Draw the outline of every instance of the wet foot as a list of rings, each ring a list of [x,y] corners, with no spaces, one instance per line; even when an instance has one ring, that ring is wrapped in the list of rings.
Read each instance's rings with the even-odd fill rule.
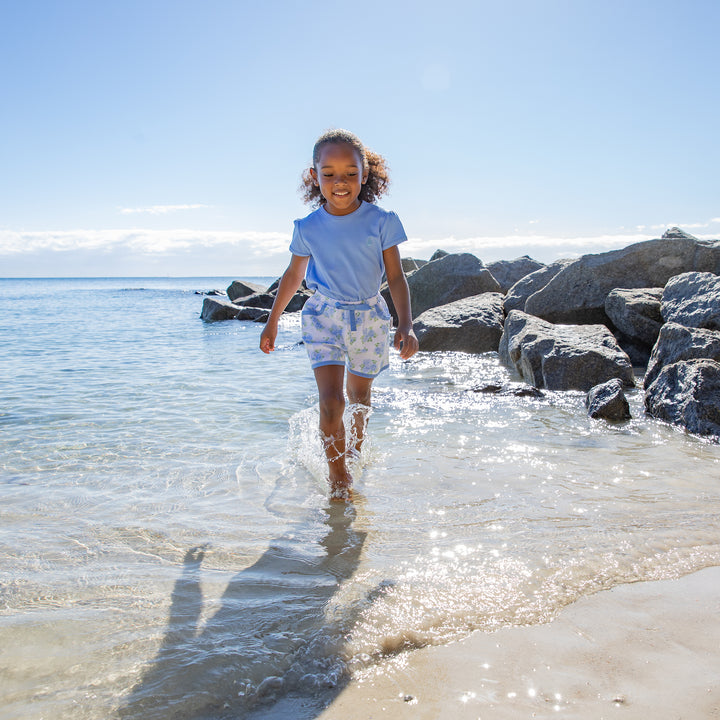
[[[330,493],[329,498],[331,502],[348,502],[352,501],[352,478],[349,473],[345,473],[345,475],[334,478],[332,476],[329,480],[330,488]]]

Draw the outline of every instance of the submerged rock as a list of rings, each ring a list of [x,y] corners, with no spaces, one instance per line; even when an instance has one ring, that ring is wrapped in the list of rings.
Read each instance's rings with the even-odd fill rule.
[[[502,295],[498,293],[485,293],[479,295],[459,300],[427,310],[418,317],[414,324],[414,329],[419,341],[419,350],[424,351],[437,351],[444,350],[474,353],[479,353],[497,350],[502,333],[504,316],[502,305]]]
[[[592,418],[619,421],[630,419],[629,404],[623,390],[623,382],[619,379],[615,378],[591,388],[586,397],[586,406],[588,410],[588,415]]]
[[[500,358],[503,362],[516,370],[526,382],[552,390],[580,390],[587,391],[592,387],[613,378],[619,378],[625,386],[634,386],[632,366],[626,353],[621,349],[612,333],[604,325],[555,325],[514,309],[507,317],[499,347]]]

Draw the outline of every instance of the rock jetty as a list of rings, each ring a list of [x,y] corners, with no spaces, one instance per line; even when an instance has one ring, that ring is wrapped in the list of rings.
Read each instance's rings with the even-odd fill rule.
[[[635,376],[641,377],[647,414],[720,442],[720,241],[701,240],[675,227],[659,238],[638,243],[619,250],[557,261],[546,265],[527,256],[486,264],[470,253],[435,252],[429,261],[403,258],[421,351],[498,352],[501,361],[532,388],[554,391],[571,390],[586,392],[589,416],[614,421],[628,420],[629,412],[624,390],[635,386]],[[231,319],[265,320],[277,289],[277,281],[266,289],[236,282],[227,289],[227,297],[204,297],[201,316],[207,323]],[[310,293],[303,286],[288,306],[288,312],[300,310]],[[387,284],[380,290],[395,315]]]

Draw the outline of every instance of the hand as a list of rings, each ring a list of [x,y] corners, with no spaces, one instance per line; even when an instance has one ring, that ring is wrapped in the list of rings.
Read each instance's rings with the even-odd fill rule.
[[[275,350],[275,341],[277,334],[277,326],[266,325],[261,334],[260,341],[260,350],[267,354]]]
[[[419,342],[411,326],[409,327],[398,327],[395,334],[394,341],[394,346],[400,353],[401,360],[406,360],[413,356],[419,349]]]

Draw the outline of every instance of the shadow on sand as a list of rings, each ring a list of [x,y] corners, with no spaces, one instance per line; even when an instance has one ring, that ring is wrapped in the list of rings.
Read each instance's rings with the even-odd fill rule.
[[[118,715],[125,720],[218,720],[226,718],[277,716],[272,706],[292,701],[296,720],[313,718],[341,691],[345,681],[345,666],[340,656],[346,635],[355,618],[350,614],[341,619],[327,618],[325,608],[342,583],[356,572],[366,533],[353,531],[354,507],[333,503],[326,510],[327,533],[316,547],[299,547],[290,534],[276,540],[254,564],[244,569],[231,580],[222,596],[220,608],[200,630],[199,625],[203,602],[200,579],[203,548],[191,548],[185,556],[183,572],[173,589],[168,629],[156,658],[127,698]]]

